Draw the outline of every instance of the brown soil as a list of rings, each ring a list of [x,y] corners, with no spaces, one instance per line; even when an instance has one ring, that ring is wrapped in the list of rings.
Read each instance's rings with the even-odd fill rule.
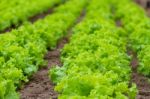
[[[48,72],[51,67],[52,69],[52,66],[56,65],[61,66],[62,64],[61,65],[60,54],[61,50],[68,41],[69,43],[69,37],[70,37],[72,32],[72,28],[71,27],[68,31],[68,32],[67,36],[63,38],[60,40],[59,40],[57,48],[53,50],[48,52],[45,56],[45,58],[48,62],[48,66],[40,70],[35,74],[32,77],[29,83],[24,86],[24,88],[19,91],[21,98],[22,99],[48,99],[52,98],[53,99],[57,99],[58,95],[58,93],[54,91],[54,84],[51,82],[49,77],[48,76]],[[80,17],[77,19],[76,24],[80,22],[83,18],[85,14],[85,10],[83,10]]]
[[[49,14],[53,13],[53,8],[52,8],[48,9],[49,10],[42,12],[44,13],[40,13],[37,15],[31,17],[27,20],[33,23],[39,19],[42,19]],[[55,5],[55,7],[56,7],[56,6]]]
[[[56,4],[51,8],[50,8],[47,10],[41,13],[39,13],[29,18],[28,19],[29,22],[33,23],[40,19],[42,19],[46,17],[48,15],[53,13],[54,11],[53,12],[54,8],[55,8],[61,4]],[[13,29],[16,29],[24,23],[20,21],[18,24],[18,25],[13,24],[9,27],[2,31],[0,31],[0,33],[4,33],[9,32]]]
[[[49,51],[45,57],[45,58],[48,62],[48,66],[42,69],[32,76],[31,81],[26,85],[24,87],[21,91],[20,89],[21,99],[50,99],[50,96],[52,99],[56,99],[57,98],[57,94],[54,90],[54,86],[52,82],[50,80],[48,76],[48,72],[51,67],[55,65],[61,66],[59,65],[61,65],[60,56],[60,50],[64,45],[64,44],[68,42],[67,38],[64,38],[59,41],[58,46],[55,50]]]
[[[131,82],[135,83],[137,85],[138,91],[139,91],[137,96],[136,99],[150,99],[150,82],[149,84],[148,78],[138,73],[137,70],[139,64],[138,59],[136,53],[135,54],[132,50],[128,50],[128,53],[131,57],[132,55],[132,60],[130,65],[132,66],[132,73]]]
[[[147,14],[150,18],[150,8],[147,8],[146,10],[147,12]]]
[[[131,82],[132,82],[136,83],[138,90],[139,91],[137,97],[135,98],[140,99],[150,99],[150,83],[147,77],[137,72],[137,70],[139,63],[136,53],[130,49],[128,49],[128,53],[131,57],[132,55],[131,67],[132,65],[132,77]],[[149,17],[150,15],[150,7],[146,5],[148,4],[145,3],[149,0],[135,0],[135,2],[144,8],[148,15]]]
[[[135,52],[133,52],[133,50],[128,47],[127,46],[127,51],[128,55],[132,57],[132,59],[130,65],[132,69],[131,79],[131,83],[135,83],[136,84],[138,89],[138,93],[136,97],[136,99],[150,99],[150,84],[147,77],[144,76],[138,73],[137,70],[139,63],[137,56]],[[121,20],[116,20],[116,26],[121,27],[122,27],[122,25]],[[139,4],[139,1],[138,2]],[[129,43],[130,45],[130,42]]]
[[[133,52],[133,50],[128,47],[127,46],[127,51],[128,55],[132,57],[132,59],[130,63],[130,65],[132,69],[131,79],[131,83],[135,83],[137,85],[138,91],[139,91],[137,96],[136,99],[150,99],[150,83],[148,82],[148,78],[138,73],[137,70],[139,63],[137,56],[135,52]],[[121,27],[122,27],[122,25],[121,20],[116,20],[116,26]]]
[[[134,0],[135,2],[144,8],[147,13],[147,14],[150,18],[150,0]]]
[[[139,63],[137,56],[135,52],[133,52],[133,50],[128,47],[127,48],[127,54],[132,57],[132,59],[130,63],[130,65],[132,69],[131,79],[131,83],[135,83],[137,85],[138,91],[139,91],[137,96],[136,99],[150,99],[150,83],[148,82],[148,78],[138,73],[137,70]],[[122,27],[122,25],[121,20],[116,20],[116,26],[121,27]],[[131,43],[129,42],[128,42],[129,44]]]
[[[122,21],[118,19],[117,21],[116,19],[116,26],[121,27],[123,27],[121,22]]]

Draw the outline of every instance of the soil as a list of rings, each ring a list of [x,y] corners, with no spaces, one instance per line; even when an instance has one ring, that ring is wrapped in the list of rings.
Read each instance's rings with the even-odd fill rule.
[[[147,77],[143,76],[143,75],[138,73],[137,70],[139,63],[136,53],[134,52],[130,49],[129,51],[128,49],[128,55],[130,55],[132,57],[131,64],[130,64],[132,68],[132,69],[131,84],[132,82],[135,83],[137,85],[138,91],[139,91],[137,96],[136,99],[150,99],[150,84]]]
[[[132,69],[132,73],[131,82],[135,83],[137,85],[138,91],[139,91],[137,96],[136,99],[150,99],[150,85],[149,78],[137,72],[137,69],[139,65],[139,61],[138,60],[137,55],[132,49],[128,49],[128,55],[132,56],[132,60],[130,66],[131,64]],[[143,4],[146,3],[144,2],[149,0],[136,0],[135,0],[135,2],[144,8],[148,15],[149,17],[150,15],[150,7],[148,6],[144,6],[148,4]]]
[[[150,17],[150,0],[134,0],[135,2],[144,8],[148,16]]]
[[[38,15],[30,17],[28,20],[29,21],[33,23],[39,19],[42,19],[49,14],[53,13],[54,11],[53,10],[55,9],[51,8],[49,9],[48,10],[43,12],[44,13],[39,13]],[[56,7],[56,6],[55,5],[55,7]]]
[[[53,13],[54,12],[54,8],[55,8],[61,4],[56,4],[51,8],[50,8],[47,10],[41,13],[35,14],[37,15],[32,16],[29,18],[28,19],[29,22],[33,23],[40,19],[42,19],[48,15]],[[17,29],[19,27],[24,23],[20,21],[18,24],[18,25],[13,24],[9,27],[5,29],[2,31],[0,31],[0,35],[1,33],[5,33],[9,32],[13,29]]]
[[[132,57],[132,59],[130,63],[130,65],[132,69],[131,79],[130,84],[133,83],[135,83],[137,85],[138,91],[139,91],[137,96],[136,99],[150,99],[150,84],[147,77],[143,76],[143,75],[138,73],[137,70],[139,63],[137,56],[137,55],[133,50],[128,47],[127,48],[127,54]],[[122,25],[121,20],[116,20],[116,26],[121,27],[122,27]],[[129,44],[131,43],[129,42],[128,42]]]
[[[51,82],[49,77],[48,76],[48,72],[50,68],[51,70],[52,66],[54,66],[59,65],[57,66],[62,66],[62,64],[60,58],[61,50],[64,46],[65,44],[69,42],[69,39],[72,33],[72,28],[68,29],[67,35],[65,37],[58,41],[58,43],[57,48],[51,51],[47,51],[49,52],[46,54],[44,59],[48,61],[48,66],[44,68],[43,68],[36,73],[31,77],[30,82],[25,85],[24,88],[23,88],[19,91],[21,98],[22,99],[51,99],[49,98],[53,99],[57,99],[58,95],[58,93],[54,91],[54,84]],[[80,22],[84,18],[85,14],[85,10],[83,10],[79,18],[77,19],[76,24]]]
[[[120,19],[119,19],[117,20],[116,21],[116,26],[121,27],[122,27],[122,24]]]
[[[45,55],[45,58],[48,62],[48,66],[44,68],[43,68],[37,72],[37,73],[33,75],[29,83],[25,85],[23,89],[21,91],[20,89],[21,99],[50,99],[50,96],[53,99],[57,99],[57,95],[58,95],[54,90],[54,85],[50,80],[48,76],[48,72],[51,67],[55,65],[61,66],[59,65],[61,65],[60,56],[60,50],[64,45],[64,44],[68,42],[68,39],[66,38],[64,38],[60,40],[56,49],[51,51],[47,51],[49,52]]]
[[[128,47],[127,48],[127,54],[132,57],[132,59],[130,63],[130,65],[132,69],[131,79],[130,84],[133,83],[135,83],[136,84],[138,89],[138,93],[136,97],[136,99],[150,99],[150,83],[147,77],[142,75],[143,74],[139,74],[137,71],[138,65],[139,67],[139,62],[137,56],[137,55],[133,50]],[[122,25],[121,20],[116,20],[116,26],[121,27],[122,27]],[[130,40],[128,43],[130,44]]]
[[[147,14],[150,18],[150,8],[148,8],[144,10],[148,11],[147,12]]]

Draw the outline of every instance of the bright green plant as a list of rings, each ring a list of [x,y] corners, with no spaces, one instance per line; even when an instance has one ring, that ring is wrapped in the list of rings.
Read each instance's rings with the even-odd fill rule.
[[[73,35],[70,40],[70,43],[66,45],[63,49],[61,58],[63,65],[62,67],[58,67],[51,69],[49,73],[51,78],[56,84],[55,90],[59,92],[60,94],[58,98],[61,99],[69,99],[67,98],[76,99],[126,99],[130,98],[131,99],[135,99],[137,92],[136,86],[133,84],[130,88],[129,85],[131,71],[130,64],[130,57],[126,53],[126,47],[127,43],[126,36],[127,35],[121,34],[125,32],[120,28],[116,27],[114,18],[112,16],[111,8],[107,0],[103,1],[96,0],[92,0],[87,8],[87,14],[84,20],[76,26],[73,30]]]
[[[4,0],[0,1],[0,31],[1,31],[11,26],[12,25],[18,26],[20,23],[20,22],[24,23],[22,22],[29,20],[27,19],[39,13],[41,13],[49,9],[50,8],[51,8],[56,4],[61,3],[61,0],[43,0],[41,3],[41,0],[10,0],[12,1],[7,0]]]
[[[45,65],[46,62],[45,62],[43,58],[46,52],[47,52],[47,48],[52,49],[56,47],[57,43],[57,42],[61,37],[65,36],[67,31],[68,31],[68,28],[74,24],[81,13],[82,10],[86,4],[87,0],[81,0],[80,2],[75,0],[70,0],[56,9],[55,13],[51,15],[48,15],[46,18],[39,20],[33,24],[29,23],[27,23],[17,29],[5,34],[1,34],[0,37],[0,78],[4,79],[0,81],[0,92],[0,99],[18,99],[18,95],[15,91],[17,86],[18,87],[19,87],[22,81],[27,82],[28,80],[27,78],[37,71],[40,67]]]

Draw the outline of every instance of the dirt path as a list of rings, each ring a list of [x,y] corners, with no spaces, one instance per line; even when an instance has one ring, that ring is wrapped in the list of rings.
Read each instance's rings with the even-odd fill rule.
[[[128,56],[129,54],[132,58],[131,62],[130,64],[132,69],[132,73],[131,82],[135,83],[137,85],[138,91],[139,91],[137,96],[136,99],[150,99],[150,83],[147,77],[143,76],[143,75],[138,73],[137,70],[139,63],[137,56],[137,55],[132,49],[128,48]],[[146,3],[145,1],[147,0],[135,0],[136,4],[137,3],[144,8],[148,15],[149,17],[150,15],[150,9],[149,7],[145,7],[148,5],[144,3]]]
[[[134,0],[137,4],[144,8],[147,13],[147,14],[150,18],[150,0]]]
[[[57,99],[58,93],[57,94],[54,90],[54,85],[50,80],[48,76],[48,72],[51,67],[55,65],[61,66],[60,53],[60,51],[64,46],[68,41],[69,43],[69,37],[70,37],[72,32],[72,28],[71,27],[68,31],[68,32],[67,36],[61,39],[58,43],[57,48],[53,50],[48,52],[45,57],[46,60],[48,60],[48,66],[40,70],[35,74],[32,77],[29,83],[25,85],[25,87],[19,91],[21,96],[21,99],[50,99],[50,96],[53,99]],[[80,22],[84,18],[85,14],[85,10],[83,10],[80,16],[77,20],[76,24]]]
[[[50,8],[42,13],[39,13],[29,18],[28,19],[29,22],[33,23],[36,22],[37,20],[42,19],[48,15],[51,14],[54,12],[54,8],[55,8],[61,4],[56,4],[52,8]],[[9,27],[2,31],[0,31],[0,35],[2,33],[10,32],[13,29],[16,29],[23,24],[23,22],[18,23],[18,25],[15,25],[13,24]],[[61,3],[62,4],[62,3]]]
[[[128,55],[130,55],[132,57],[131,64],[130,64],[132,69],[132,73],[131,82],[135,83],[137,85],[138,91],[139,91],[137,96],[136,99],[150,99],[150,84],[147,77],[144,76],[138,73],[137,70],[139,64],[138,59],[136,53],[135,53],[130,49],[128,49]]]
[[[42,69],[32,76],[31,81],[26,85],[25,85],[24,89],[23,89],[20,91],[21,95],[21,99],[49,99],[51,97],[52,99],[56,99],[57,97],[57,93],[52,89],[54,89],[54,85],[53,84],[50,80],[48,76],[48,72],[51,67],[55,65],[61,65],[60,56],[60,50],[64,45],[68,41],[67,38],[63,38],[63,39],[59,41],[58,46],[55,50],[49,51],[45,57],[46,60],[48,60],[48,66]]]
[[[137,54],[131,49],[127,46],[127,54],[132,57],[132,59],[130,63],[130,65],[132,69],[131,79],[131,83],[135,83],[137,85],[138,91],[139,91],[137,96],[136,99],[150,99],[150,81],[149,83],[148,78],[138,73],[137,70],[139,63],[137,56]],[[122,27],[122,25],[121,20],[116,20],[116,26],[121,27]],[[130,44],[130,40],[128,40],[128,44]]]

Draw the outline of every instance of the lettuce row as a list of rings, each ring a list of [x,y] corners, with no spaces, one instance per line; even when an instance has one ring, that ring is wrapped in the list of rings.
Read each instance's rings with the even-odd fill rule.
[[[63,48],[62,55],[61,59],[63,63],[62,67],[57,66],[49,71],[50,77],[52,81],[56,84],[55,90],[59,92],[60,94],[58,98],[61,99],[126,99],[130,98],[131,99],[135,99],[137,91],[136,87],[134,84],[130,86],[129,85],[131,70],[130,65],[130,57],[126,53],[126,48],[127,42],[125,33],[123,29],[116,27],[114,18],[111,11],[111,7],[109,4],[109,0],[102,1],[98,0],[92,0],[87,8],[87,14],[84,20],[73,29],[73,35],[70,40],[70,43]]]
[[[47,48],[51,49],[55,48],[58,40],[65,35],[68,29],[71,26],[76,22],[76,20],[79,16],[87,1],[85,0],[75,1],[77,0],[71,0],[66,3],[55,9],[56,10],[54,14],[50,15],[49,15],[45,18],[38,21],[33,24],[29,23],[27,23],[16,30],[12,30],[11,32],[5,34],[1,34],[0,37],[0,80],[1,78],[0,82],[0,99],[19,99],[18,95],[15,91],[16,87],[20,87],[20,82],[24,81],[28,81],[28,79],[27,78],[37,71],[40,67],[46,64],[46,63],[43,59],[44,55],[47,51]]]
[[[17,26],[20,22],[24,22],[24,21],[28,20],[28,18],[33,16],[39,13],[41,13],[45,11],[49,8],[54,6],[56,4],[61,3],[62,0],[43,0],[41,3],[41,0],[10,0],[12,1],[8,0],[1,0],[0,3],[0,31],[1,31],[11,26],[12,25],[13,25]]]
[[[131,45],[130,45],[134,50],[137,54],[139,61],[138,72],[139,72],[145,75],[150,77],[150,53],[149,55],[150,51],[150,20],[147,16],[143,9],[141,8],[137,5],[131,1],[123,0],[124,2],[124,3],[116,1],[118,0],[113,0],[116,6],[116,11],[118,15],[118,19],[119,18],[122,20],[124,28],[128,32],[130,41],[131,41]],[[125,6],[122,6],[123,5]],[[126,10],[127,9],[129,10]]]

